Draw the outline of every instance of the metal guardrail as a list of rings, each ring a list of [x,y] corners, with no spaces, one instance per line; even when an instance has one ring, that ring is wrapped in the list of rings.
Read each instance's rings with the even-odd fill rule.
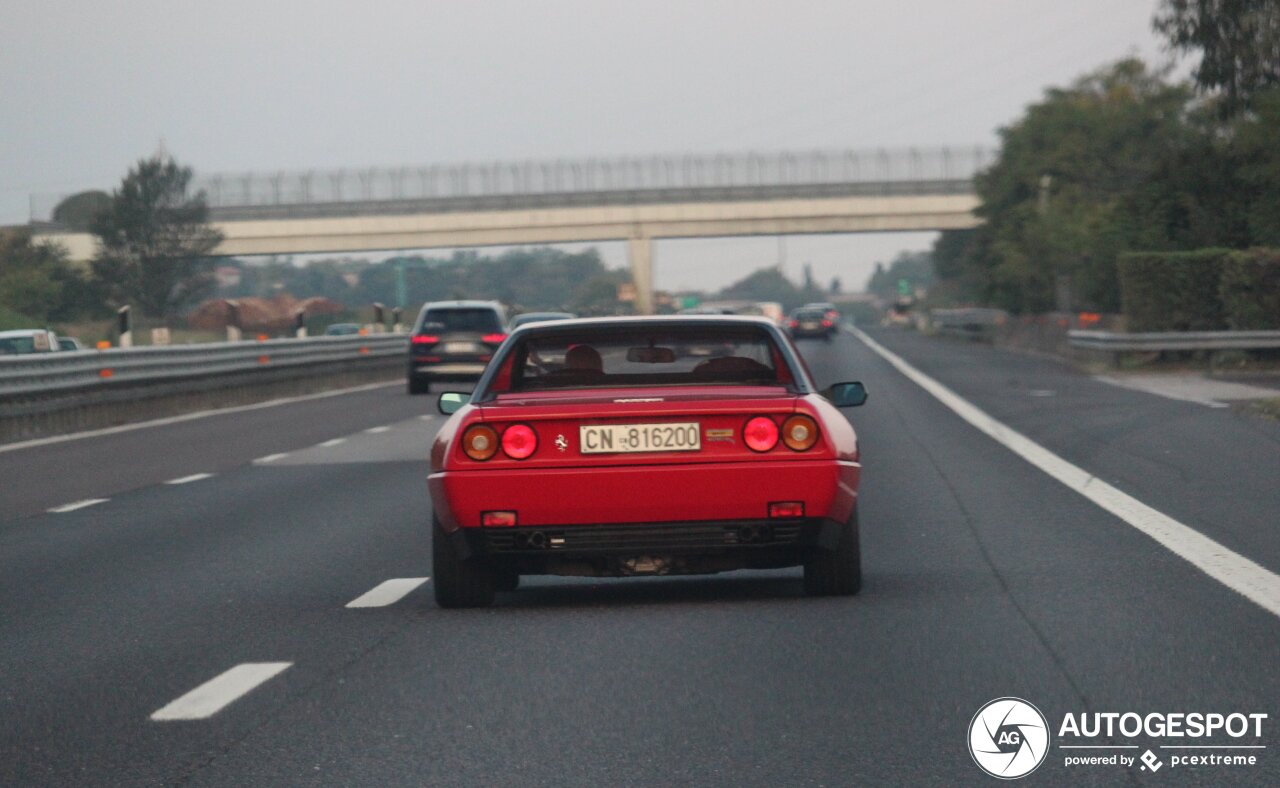
[[[533,204],[573,202],[572,195],[592,195],[591,202],[621,202],[664,191],[671,200],[675,191],[718,190],[741,200],[758,190],[776,190],[800,186],[836,194],[901,194],[921,191],[906,187],[915,184],[950,193],[972,189],[972,178],[995,159],[991,149],[979,147],[862,150],[820,150],[797,152],[613,157],[378,168],[358,168],[296,172],[216,174],[196,178],[191,187],[192,193],[203,191],[213,219],[230,219],[271,215],[323,215],[340,205],[345,213],[375,213],[377,204],[416,203],[427,210],[449,210],[457,204],[506,204],[516,197]],[[48,223],[62,195],[32,195],[31,221]]]
[[[1085,330],[1073,330],[1068,332],[1069,344],[1075,348],[1110,352],[1223,350],[1236,349],[1269,349],[1280,348],[1280,331],[1274,330],[1242,331],[1172,332],[1125,333]]]
[[[103,390],[130,385],[243,373],[259,370],[292,368],[405,354],[408,340],[406,334],[375,334],[367,336],[348,336],[201,344],[123,349],[68,351],[0,358],[0,398],[26,398],[88,390]]]

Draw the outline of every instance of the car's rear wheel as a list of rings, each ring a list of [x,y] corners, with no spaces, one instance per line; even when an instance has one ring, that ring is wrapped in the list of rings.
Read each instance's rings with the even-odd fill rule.
[[[861,588],[861,574],[859,528],[856,506],[845,526],[842,530],[835,551],[820,551],[804,565],[804,587],[807,595],[818,596],[855,595]]]
[[[467,560],[458,555],[455,544],[443,530],[437,518],[433,516],[432,537],[433,581],[434,593],[437,604],[445,608],[463,608],[486,607],[493,603],[495,593],[495,574],[489,567],[475,560]]]
[[[427,380],[413,377],[409,377],[407,384],[407,391],[409,395],[414,395],[425,394],[429,392],[429,383]]]

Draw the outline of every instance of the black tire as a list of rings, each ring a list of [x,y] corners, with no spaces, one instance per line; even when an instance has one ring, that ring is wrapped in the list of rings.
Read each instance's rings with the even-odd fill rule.
[[[861,585],[860,543],[857,511],[856,506],[846,526],[842,530],[836,549],[832,551],[821,550],[804,567],[804,587],[808,596],[844,596],[858,594]]]
[[[520,576],[515,570],[495,570],[494,577],[495,590],[501,592],[514,592],[519,588],[520,580]]]
[[[433,584],[436,603],[443,608],[469,608],[486,607],[492,604],[495,594],[495,576],[490,568],[475,560],[465,560],[458,556],[453,542],[443,530],[437,518],[433,516],[432,535]]]
[[[407,382],[407,391],[409,395],[417,395],[429,393],[429,381],[422,379],[410,376]]]

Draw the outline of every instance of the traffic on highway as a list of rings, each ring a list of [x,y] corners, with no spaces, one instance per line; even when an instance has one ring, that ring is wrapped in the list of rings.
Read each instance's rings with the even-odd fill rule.
[[[1159,779],[1182,784],[1275,784],[1278,772],[1270,751],[1277,681],[1280,546],[1274,537],[1276,425],[1100,383],[1051,361],[892,330],[845,328],[831,341],[798,339],[791,375],[809,369],[814,391],[856,378],[873,394],[860,409],[819,409],[822,435],[858,430],[861,589],[859,595],[806,598],[809,568],[758,566],[706,576],[664,572],[658,559],[681,551],[648,542],[620,578],[527,574],[493,584],[491,610],[448,610],[459,561],[441,567],[432,517],[468,520],[473,506],[514,535],[539,514],[501,481],[454,493],[433,474],[429,448],[458,446],[447,434],[491,406],[498,426],[524,407],[515,400],[582,399],[582,392],[559,385],[485,394],[450,416],[392,383],[141,425],[104,434],[0,449],[6,494],[1,539],[4,784],[550,784],[683,782],[693,784],[981,784],[990,772],[1036,764],[1035,779],[1047,784],[1111,784],[1149,778],[1142,755],[1158,760]],[[697,519],[698,503],[771,498],[778,481],[725,475],[693,490],[682,487],[683,465],[666,482],[635,497],[615,480],[557,487],[560,521],[574,511],[687,509]],[[567,322],[521,328],[524,374],[556,376]],[[529,460],[566,464],[532,411],[519,422],[539,425],[536,452]],[[755,318],[693,318],[660,324],[665,331],[697,320],[760,332]],[[647,374],[659,354],[644,343],[629,364]],[[668,381],[623,399],[652,399],[678,390]],[[687,445],[603,458],[673,457]],[[762,409],[758,384],[744,381],[740,396]],[[770,328],[762,335],[786,356],[793,346]],[[730,356],[678,355],[689,368]],[[710,450],[720,421],[693,437]],[[726,426],[724,453],[747,437]],[[646,422],[633,413],[583,423]],[[803,455],[775,445],[779,466]],[[608,359],[628,342],[600,342]],[[564,433],[577,446],[587,428]],[[503,526],[504,508],[523,519]]]

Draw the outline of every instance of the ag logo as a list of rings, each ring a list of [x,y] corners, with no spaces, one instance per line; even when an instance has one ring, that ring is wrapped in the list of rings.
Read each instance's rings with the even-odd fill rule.
[[[1031,773],[1044,761],[1049,749],[1049,731],[1046,719],[1036,707],[1028,702],[1017,698],[1007,697],[990,701],[976,713],[970,724],[968,746],[975,763],[985,772],[1000,779],[1016,779]]]

